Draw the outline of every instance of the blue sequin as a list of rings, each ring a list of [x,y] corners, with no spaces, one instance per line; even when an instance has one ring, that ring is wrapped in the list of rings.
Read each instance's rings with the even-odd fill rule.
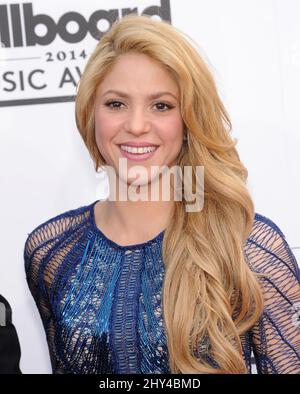
[[[53,372],[78,374],[127,373],[161,374],[170,373],[165,329],[162,310],[162,291],[164,272],[162,249],[163,231],[150,241],[135,245],[121,246],[106,237],[95,225],[94,208],[96,201],[89,205],[68,211],[50,219],[33,230],[27,237],[24,250],[25,267],[28,284],[40,313],[47,336]],[[253,271],[270,274],[268,280],[260,279],[267,300],[264,312],[254,328],[242,336],[243,354],[249,373],[251,373],[251,351],[253,350],[258,373],[300,373],[300,334],[295,315],[300,298],[299,271],[295,258],[279,228],[269,219],[256,213],[252,233],[245,245],[245,257]],[[209,353],[209,343],[203,343],[196,356],[203,357],[213,366],[218,366]],[[273,296],[273,303],[268,299]]]

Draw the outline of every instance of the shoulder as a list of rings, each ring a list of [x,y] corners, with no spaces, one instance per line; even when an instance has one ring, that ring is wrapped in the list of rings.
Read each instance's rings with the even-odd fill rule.
[[[252,231],[247,241],[246,252],[248,263],[255,273],[262,291],[263,301],[263,310],[258,320],[251,329],[251,338],[258,374],[283,373],[297,373],[300,367],[299,362],[299,346],[300,342],[299,329],[300,282],[298,265],[284,234],[278,226],[270,219],[262,215],[256,214]]]
[[[42,248],[45,251],[58,242],[64,236],[69,232],[74,230],[87,221],[90,215],[90,209],[92,204],[87,205],[71,209],[60,213],[46,220],[33,229],[27,236],[24,247],[24,256],[26,268],[34,255],[42,252]]]
[[[284,234],[275,222],[269,218],[256,212],[255,215],[252,230],[246,242],[244,250],[250,268],[257,272],[274,276],[286,273],[299,279],[299,268],[296,260]]]
[[[261,237],[262,233],[269,234],[269,235],[274,234],[272,235],[277,234],[277,236],[281,237],[285,237],[283,233],[276,223],[269,218],[259,213],[255,213],[255,214],[252,231],[249,238],[253,240],[257,240],[262,238]]]

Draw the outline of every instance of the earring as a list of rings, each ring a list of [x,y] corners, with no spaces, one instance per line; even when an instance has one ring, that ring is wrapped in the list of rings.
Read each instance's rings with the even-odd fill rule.
[[[184,134],[183,141],[185,141],[185,143],[188,139],[188,131],[186,130]]]

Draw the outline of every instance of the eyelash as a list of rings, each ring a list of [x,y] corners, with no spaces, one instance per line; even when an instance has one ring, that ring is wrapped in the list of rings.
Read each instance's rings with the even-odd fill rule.
[[[106,106],[110,108],[110,109],[117,110],[122,109],[119,107],[110,107],[110,104],[117,103],[123,104],[122,102],[115,100],[111,100],[107,102],[106,101],[105,106]],[[158,102],[154,105],[162,104],[168,108],[163,110],[157,110],[160,112],[164,112],[172,109],[175,106],[162,102]]]

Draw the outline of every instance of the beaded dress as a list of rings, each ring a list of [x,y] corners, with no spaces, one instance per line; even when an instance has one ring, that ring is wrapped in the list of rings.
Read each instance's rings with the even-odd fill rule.
[[[36,227],[27,237],[24,249],[24,257],[27,282],[40,314],[46,333],[53,373],[90,374],[136,374],[169,374],[168,353],[162,310],[162,291],[164,272],[162,252],[163,231],[147,242],[123,247],[106,237],[96,225],[94,207],[98,200],[90,204],[59,214]],[[259,279],[265,296],[264,312],[253,328],[241,337],[244,359],[251,374],[251,352],[253,351],[258,374],[300,373],[300,325],[299,316],[300,302],[299,269],[295,258],[281,230],[269,219],[256,212],[252,232],[244,246],[246,260],[253,271],[268,274],[268,278]],[[206,354],[206,360],[215,365],[210,355]]]

